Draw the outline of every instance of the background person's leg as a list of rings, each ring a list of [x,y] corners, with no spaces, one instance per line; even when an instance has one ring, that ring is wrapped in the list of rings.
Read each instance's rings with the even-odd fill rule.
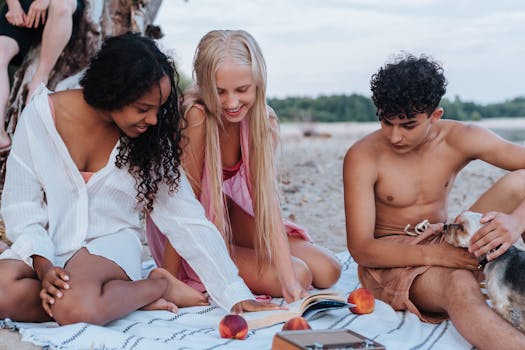
[[[26,100],[26,104],[37,87],[42,83],[47,84],[48,79],[51,72],[63,50],[71,38],[73,26],[73,15],[77,6],[77,0],[50,0],[47,17],[42,36],[41,49],[37,69],[31,81],[28,86],[28,94]]]
[[[5,127],[6,109],[10,91],[10,86],[9,82],[8,69],[9,62],[18,54],[19,50],[17,42],[12,38],[5,36],[0,36],[0,150],[1,150],[9,146],[11,142],[9,137],[6,132]]]

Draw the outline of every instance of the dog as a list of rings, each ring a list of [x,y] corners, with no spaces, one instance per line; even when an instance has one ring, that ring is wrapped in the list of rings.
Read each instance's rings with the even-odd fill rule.
[[[487,262],[486,257],[481,257],[480,262],[480,267],[484,266],[483,271],[485,275],[487,293],[495,311],[517,328],[525,333],[525,251],[518,249],[512,245],[506,252],[495,259]],[[456,223],[450,224],[445,224],[443,232],[445,236],[445,240],[450,244],[457,247],[468,248],[470,244],[471,237],[483,226],[480,222],[483,214],[468,211],[461,214]]]

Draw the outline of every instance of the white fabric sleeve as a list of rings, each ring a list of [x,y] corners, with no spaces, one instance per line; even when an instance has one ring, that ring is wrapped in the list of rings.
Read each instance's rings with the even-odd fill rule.
[[[10,248],[23,258],[24,262],[33,268],[31,255],[39,255],[48,259],[54,264],[55,247],[47,231],[48,219],[47,209],[44,198],[44,191],[37,178],[33,165],[29,142],[39,142],[29,130],[28,123],[24,123],[24,119],[28,119],[26,115],[22,115],[13,138],[11,150],[6,165],[6,173],[1,202],[1,212],[5,225],[7,238],[14,244]]]
[[[256,299],[238,274],[238,270],[231,258],[221,235],[217,229],[205,216],[204,209],[197,200],[185,175],[181,169],[181,180],[178,190],[170,196],[166,187],[162,186],[158,191],[154,209],[151,213],[151,217],[160,230],[164,233],[178,253],[186,260],[199,277],[210,295],[219,306],[228,311],[237,303],[244,300],[251,300]]]

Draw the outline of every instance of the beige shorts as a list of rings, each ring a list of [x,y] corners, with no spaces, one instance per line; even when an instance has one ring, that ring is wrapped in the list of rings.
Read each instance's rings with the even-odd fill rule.
[[[410,289],[412,284],[416,277],[427,271],[432,266],[423,266],[396,268],[369,268],[358,266],[358,274],[361,284],[372,292],[375,297],[391,305],[395,310],[402,311],[407,310],[417,315],[422,321],[434,323],[438,323],[449,318],[447,314],[430,313],[419,310],[416,306],[410,299]],[[430,239],[421,241],[416,237],[401,235],[394,235],[379,238],[395,242],[413,244],[435,244],[439,243],[443,240],[442,236],[435,236]]]

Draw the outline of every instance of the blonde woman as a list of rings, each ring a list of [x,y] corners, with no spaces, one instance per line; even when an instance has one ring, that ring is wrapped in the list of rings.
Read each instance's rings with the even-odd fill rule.
[[[208,33],[200,40],[194,59],[194,77],[198,84],[185,94],[184,103],[188,126],[185,131],[187,143],[182,162],[195,194],[205,209],[207,217],[217,226],[229,246],[231,255],[246,283],[254,293],[279,297],[284,296],[289,302],[307,295],[306,290],[310,285],[319,288],[328,288],[336,282],[340,275],[340,265],[329,252],[312,244],[308,234],[301,228],[289,222],[282,222],[276,179],[275,150],[279,139],[278,120],[273,110],[266,105],[266,66],[260,48],[252,36],[244,31],[216,30]],[[202,287],[195,275],[149,220],[148,225],[148,237],[154,258],[159,264],[198,289]]]

